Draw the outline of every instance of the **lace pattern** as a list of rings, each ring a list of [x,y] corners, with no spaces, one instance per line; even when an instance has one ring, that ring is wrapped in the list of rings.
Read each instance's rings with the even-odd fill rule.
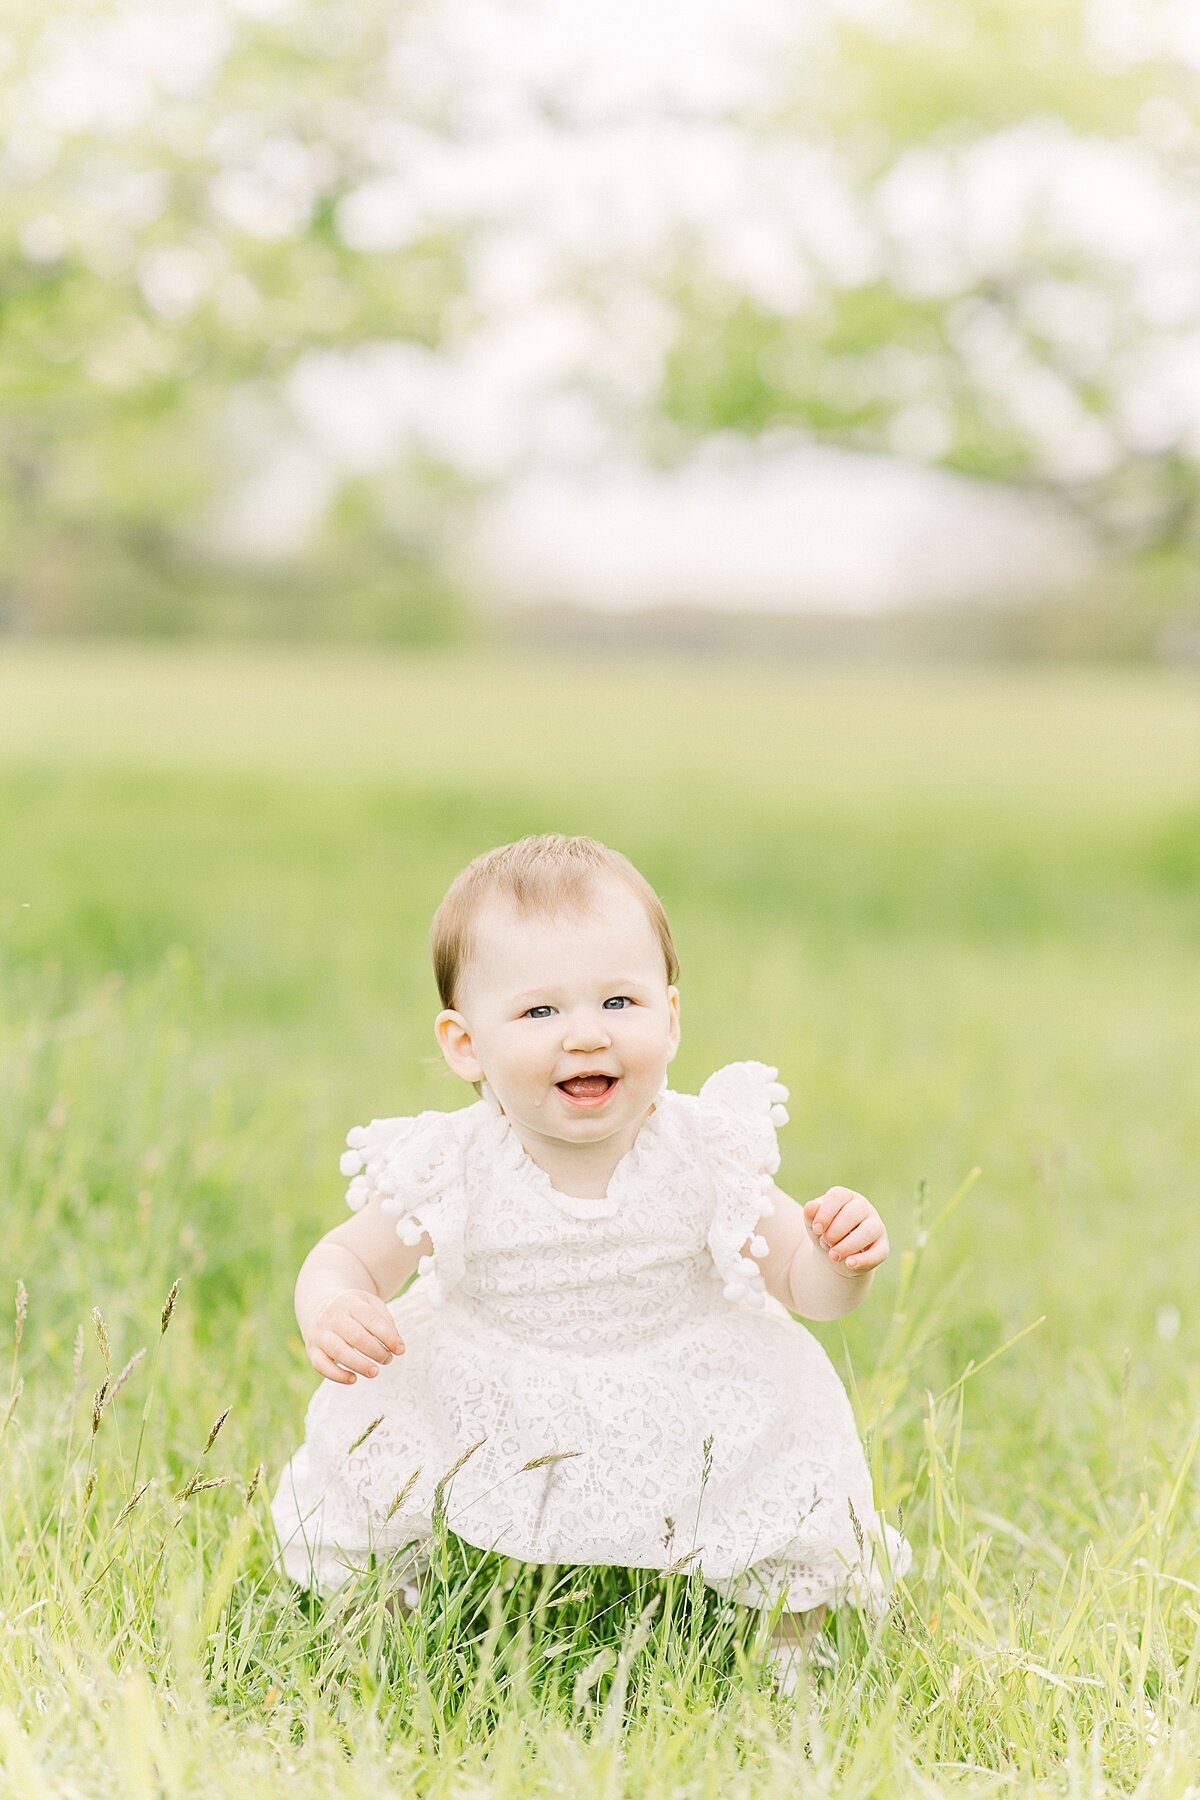
[[[847,1395],[820,1342],[764,1291],[753,1240],[777,1157],[784,1091],[768,1066],[750,1062],[717,1072],[694,1097],[664,1090],[601,1201],[561,1194],[528,1156],[489,1097],[456,1113],[376,1121],[352,1132],[344,1165],[352,1207],[379,1193],[402,1236],[427,1229],[435,1247],[413,1286],[389,1304],[408,1348],[372,1381],[320,1384],[307,1413],[305,1440],[285,1471],[272,1507],[288,1573],[330,1588],[374,1548],[423,1542],[446,1474],[447,1524],[468,1542],[538,1562],[595,1562],[662,1568],[686,1555],[714,1588],[752,1604],[871,1603],[909,1563],[908,1545],[878,1515]]]

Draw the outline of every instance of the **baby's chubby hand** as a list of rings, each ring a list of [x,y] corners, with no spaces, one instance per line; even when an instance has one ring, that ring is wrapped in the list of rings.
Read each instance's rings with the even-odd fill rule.
[[[356,1380],[354,1370],[372,1379],[379,1374],[379,1367],[405,1351],[405,1344],[384,1301],[373,1291],[349,1288],[338,1291],[325,1299],[315,1311],[304,1346],[317,1373],[335,1382],[350,1384]]]
[[[812,1238],[827,1254],[838,1273],[858,1273],[875,1268],[885,1260],[889,1253],[887,1234],[879,1213],[864,1196],[842,1186],[836,1186],[804,1205],[803,1213]]]

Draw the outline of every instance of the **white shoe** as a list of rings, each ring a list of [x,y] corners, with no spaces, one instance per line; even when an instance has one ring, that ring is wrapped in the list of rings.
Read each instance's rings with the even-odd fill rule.
[[[767,1664],[772,1673],[775,1689],[780,1695],[793,1696],[798,1686],[802,1670],[836,1669],[840,1661],[836,1646],[820,1634],[814,1634],[802,1647],[788,1642],[774,1642],[768,1651]]]
[[[774,1689],[781,1696],[790,1697],[794,1695],[799,1684],[801,1670],[804,1660],[803,1653],[790,1645],[773,1645],[767,1655],[767,1667],[771,1672]]]

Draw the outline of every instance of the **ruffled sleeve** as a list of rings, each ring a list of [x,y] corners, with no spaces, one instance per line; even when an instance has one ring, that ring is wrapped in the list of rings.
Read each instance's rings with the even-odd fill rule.
[[[783,1104],[789,1092],[778,1080],[778,1069],[753,1061],[730,1064],[713,1074],[703,1085],[698,1096],[701,1134],[716,1201],[707,1243],[727,1298],[762,1307],[771,1303],[758,1262],[769,1250],[765,1239],[755,1231],[758,1221],[775,1210],[771,1191],[780,1160],[775,1130],[789,1118]],[[750,1256],[740,1254],[748,1239]]]
[[[343,1174],[351,1177],[345,1198],[352,1210],[359,1210],[379,1196],[383,1215],[395,1219],[397,1234],[406,1245],[415,1246],[427,1232],[434,1252],[419,1259],[418,1273],[431,1304],[441,1305],[463,1274],[467,1197],[465,1171],[467,1151],[481,1124],[482,1107],[477,1104],[451,1113],[428,1111],[413,1117],[378,1119],[350,1131],[340,1165]]]

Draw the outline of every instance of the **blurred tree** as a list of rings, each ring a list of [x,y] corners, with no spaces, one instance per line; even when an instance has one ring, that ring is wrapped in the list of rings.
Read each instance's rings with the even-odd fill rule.
[[[221,501],[293,429],[281,387],[304,349],[385,337],[435,344],[463,279],[450,233],[432,231],[400,252],[355,251],[335,226],[338,203],[371,165],[394,104],[384,73],[394,6],[333,4],[248,9],[62,4],[12,17],[0,53],[4,60],[4,224],[0,227],[0,606],[11,622],[57,629],[190,629],[215,603],[217,624],[337,630],[327,612],[332,582],[352,610],[358,591],[356,549],[369,589],[362,624],[374,632],[388,610],[380,561],[351,546],[349,563],[333,519],[324,545],[337,563],[284,581],[210,542]],[[426,598],[415,605],[426,548],[381,508],[370,523],[375,537],[387,537],[398,597],[390,629],[411,619],[416,636],[440,629]],[[294,483],[337,486],[327,471],[297,462]],[[286,466],[273,507],[288,512]]]
[[[620,88],[641,47],[623,44],[607,73],[593,64],[596,13],[533,4],[510,15],[488,0],[227,0],[11,0],[0,48],[3,214],[0,226],[0,621],[43,629],[249,629],[437,636],[456,615],[439,563],[438,503],[572,444],[676,458],[711,431],[796,434],[1045,489],[1070,501],[1121,548],[1172,552],[1195,567],[1200,443],[1200,74],[1180,8],[1159,0],[845,0],[796,10],[794,36],[751,94],[686,101]],[[418,388],[432,432],[396,424]],[[354,402],[333,419],[329,391]]]
[[[677,276],[672,298],[682,322],[665,365],[661,413],[693,433],[794,427],[823,441],[922,459],[971,474],[1044,487],[1073,504],[1119,549],[1200,549],[1200,67],[1174,42],[1187,36],[1181,8],[1079,0],[907,0],[903,7],[852,7],[779,78],[792,99],[752,125],[766,144],[826,145],[832,156],[813,172],[840,196],[851,250],[836,266],[823,256],[801,170],[777,165],[791,188],[773,202],[773,217],[785,217],[807,293],[801,302],[768,304],[697,256]]]

